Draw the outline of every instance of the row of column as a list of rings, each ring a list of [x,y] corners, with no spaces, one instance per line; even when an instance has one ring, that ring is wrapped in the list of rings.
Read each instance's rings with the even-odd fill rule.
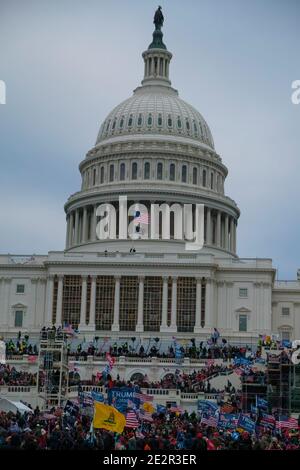
[[[236,253],[236,229],[237,225],[236,220],[233,216],[228,215],[227,213],[207,207],[206,216],[206,245],[214,245],[217,247],[222,248],[229,252]],[[216,214],[215,221],[215,226],[213,223],[213,214]]]
[[[220,211],[207,207],[206,214],[206,244],[210,246],[213,245],[223,249],[232,253],[236,253],[236,220],[234,217]],[[77,209],[71,212],[67,216],[66,250],[67,249],[73,246],[86,243],[88,241],[97,241],[96,234],[96,212],[97,206],[96,204],[92,206],[86,206],[82,209]],[[216,215],[215,224],[213,222],[213,215]]]
[[[177,276],[172,276],[171,319],[170,325],[168,327],[168,289],[169,277],[163,277],[162,314],[160,332],[177,332]],[[95,331],[96,295],[96,288],[97,276],[90,276],[91,280],[91,292],[89,314],[89,321],[86,325],[87,287],[87,280],[88,276],[82,276],[81,305],[79,330]],[[211,279],[205,278],[205,328],[211,328],[215,326],[215,321],[213,317],[213,292]],[[144,332],[144,327],[143,323],[144,315],[144,276],[139,276],[138,306],[136,332]],[[120,286],[121,276],[115,276],[114,307],[112,330],[116,332],[120,331],[119,317],[120,309]],[[47,280],[46,307],[46,321],[47,325],[52,325],[54,283],[54,275],[50,275]],[[203,331],[201,323],[201,291],[203,278],[196,278],[196,307],[194,332],[197,333]],[[56,326],[62,325],[63,275],[58,275],[58,285],[56,305]]]
[[[144,79],[157,76],[168,78],[169,74],[169,60],[159,56],[154,56],[146,58],[145,59],[145,70],[144,75],[145,73]]]

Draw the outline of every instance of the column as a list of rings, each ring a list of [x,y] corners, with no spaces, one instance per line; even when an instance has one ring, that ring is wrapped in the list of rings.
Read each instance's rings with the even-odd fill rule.
[[[95,317],[96,297],[96,282],[97,276],[93,275],[92,277],[91,275],[91,292],[89,318],[89,320],[88,329],[94,331],[95,329]]]
[[[73,236],[74,220],[74,215],[72,211],[69,216],[70,221],[69,236],[68,248],[70,248],[73,244],[74,243]]]
[[[112,327],[112,331],[120,331],[119,318],[120,295],[120,276],[115,276],[115,286],[114,305],[114,317]]]
[[[173,277],[172,280],[172,293],[171,312],[171,324],[169,330],[169,331],[176,332],[177,332],[177,277]]]
[[[79,329],[85,329],[86,327],[86,313],[87,293],[87,276],[85,275],[83,276],[82,277],[82,282],[81,297],[81,301],[80,320]]]
[[[233,328],[233,310],[232,306],[233,300],[233,285],[235,285],[231,282],[226,282],[226,329],[228,330],[232,330]],[[236,330],[238,331],[238,324]]]
[[[262,305],[263,311],[264,325],[266,335],[271,333],[272,324],[272,310],[271,289],[271,284],[267,282],[263,284],[263,301]]]
[[[0,316],[3,318],[3,323],[0,325],[3,326],[3,330],[8,329],[11,324],[10,319],[9,311],[11,302],[10,303],[11,289],[11,283],[12,279],[10,278],[3,278],[2,281],[2,290],[0,299],[1,305],[1,310],[4,314]],[[14,321],[12,324],[14,325]]]
[[[218,299],[217,316],[217,326],[216,326],[218,329],[225,330],[226,322],[226,306],[225,289],[225,285],[224,281],[219,281],[217,284]]]
[[[138,304],[138,315],[136,328],[136,332],[142,332],[144,331],[143,318],[144,295],[144,276],[140,276],[139,279],[139,285]]]
[[[87,207],[84,207],[83,212],[83,221],[82,238],[82,243],[85,243],[87,240]]]
[[[235,220],[234,227],[234,253],[236,253],[236,233],[237,223]]]
[[[199,333],[202,331],[201,322],[201,287],[202,279],[200,278],[196,278],[196,305],[195,322],[194,333]]]
[[[67,226],[66,227],[66,240],[65,244],[66,250],[69,246],[70,230],[70,217],[68,214],[66,217]]]
[[[228,220],[228,216],[226,213],[225,218],[225,226],[224,233],[225,231],[225,236],[224,240],[225,240],[224,246],[225,250],[228,250],[229,248],[228,239],[229,241],[228,236],[229,227]]]
[[[94,205],[93,208],[92,218],[91,229],[91,241],[96,241],[96,213],[97,205]]]
[[[217,246],[220,247],[221,247],[221,213],[219,210],[217,213],[217,238],[216,236]]]
[[[234,219],[232,216],[230,219],[230,251],[233,252],[234,250]]]
[[[210,245],[212,241],[211,233],[211,209],[209,208],[207,208],[207,213],[206,236],[206,244],[209,245]]]
[[[30,279],[31,283],[30,296],[28,307],[26,313],[26,324],[23,325],[28,329],[28,330],[33,332],[36,327],[35,323],[36,313],[37,293],[38,277],[34,277]]]
[[[205,328],[210,330],[215,326],[213,323],[213,313],[212,292],[212,281],[210,278],[206,278],[205,300]]]
[[[164,277],[163,278],[163,289],[162,308],[162,317],[160,329],[161,332],[165,332],[168,331],[167,321],[168,305],[168,279],[170,279],[166,276]]]
[[[76,246],[79,242],[79,212],[78,208],[75,212],[75,228],[74,239],[74,243]]]
[[[58,290],[57,295],[56,314],[56,325],[57,327],[62,325],[62,308],[63,288],[63,281],[64,277],[63,275],[59,275],[58,278]]]
[[[46,308],[46,326],[52,326],[53,322],[52,318],[53,308],[53,300],[54,280],[54,275],[50,274],[47,279]]]

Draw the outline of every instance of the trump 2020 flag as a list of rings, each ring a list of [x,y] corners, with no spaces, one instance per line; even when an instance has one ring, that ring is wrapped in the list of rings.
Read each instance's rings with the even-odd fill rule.
[[[126,424],[126,419],[124,415],[117,410],[112,406],[106,405],[95,401],[94,406],[94,412],[93,427],[97,429],[104,429],[112,431],[118,433],[122,433]]]

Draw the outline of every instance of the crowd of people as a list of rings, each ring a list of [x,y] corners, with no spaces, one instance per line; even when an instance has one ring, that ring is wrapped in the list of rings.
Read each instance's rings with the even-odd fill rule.
[[[22,371],[16,369],[15,367],[8,364],[0,364],[0,386],[35,386],[37,382],[37,375],[38,374],[20,370]]]
[[[238,428],[234,429],[223,429],[203,424],[196,413],[189,414],[185,413],[180,415],[170,411],[154,415],[151,423],[143,422],[136,430],[126,427],[120,435],[103,429],[93,430],[91,423],[91,418],[78,412],[67,412],[61,408],[51,409],[47,414],[43,413],[37,408],[30,413],[19,414],[0,412],[0,450],[100,450],[110,451],[115,450],[141,450],[146,451],[175,450],[207,451],[230,450],[300,450],[299,428],[276,431],[265,429],[251,434]]]
[[[24,335],[23,339],[21,336],[21,332],[19,332],[16,340],[11,339],[7,340],[5,344],[6,348],[6,355],[7,357],[20,355],[20,356],[25,355],[38,355],[38,348],[36,344],[33,344],[29,342],[29,335]]]

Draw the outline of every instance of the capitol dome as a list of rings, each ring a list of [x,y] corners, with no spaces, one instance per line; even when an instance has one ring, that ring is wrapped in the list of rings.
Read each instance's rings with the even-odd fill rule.
[[[204,252],[227,256],[236,256],[236,227],[240,212],[235,202],[225,194],[225,181],[228,171],[221,158],[215,150],[212,136],[206,121],[196,109],[178,96],[178,91],[173,88],[169,76],[169,68],[172,55],[163,42],[163,34],[160,27],[156,27],[151,45],[142,54],[144,62],[144,76],[140,86],[135,89],[132,96],[121,103],[112,110],[101,125],[95,145],[88,152],[79,166],[82,182],[80,190],[70,196],[65,206],[67,217],[66,249],[74,251],[99,251],[103,250],[125,252],[132,248],[132,241],[126,238],[117,222],[116,233],[112,238],[110,233],[108,239],[99,237],[96,232],[96,228],[102,216],[96,211],[100,204],[109,204],[117,216],[119,212],[119,197],[126,197],[130,208],[140,204],[150,213],[152,204],[168,204],[171,208],[175,203],[181,207],[185,204],[195,205],[201,203],[204,207]],[[180,235],[181,222],[176,225],[172,215],[168,237],[163,232],[163,224],[161,216],[158,239],[150,240],[144,229],[135,240],[135,249],[149,253],[153,251],[184,252],[185,244]],[[196,224],[194,212],[193,227]]]
[[[110,142],[112,138],[115,140],[121,137],[126,136],[152,135],[158,135],[167,136],[174,140],[180,136],[181,143],[183,139],[187,142],[197,143],[212,150],[214,149],[213,139],[209,128],[206,122],[200,113],[192,106],[179,98],[177,91],[170,87],[146,84],[134,91],[134,95],[114,108],[102,124],[97,138],[96,145]]]

